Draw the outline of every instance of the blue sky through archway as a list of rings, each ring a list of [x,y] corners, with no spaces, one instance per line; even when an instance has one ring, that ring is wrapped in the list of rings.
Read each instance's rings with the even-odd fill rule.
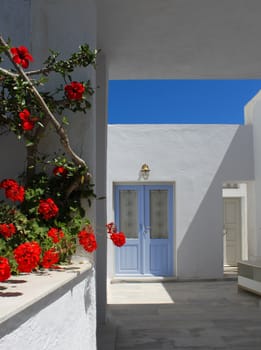
[[[212,124],[244,124],[244,106],[248,101],[254,97],[261,88],[261,80],[111,80],[109,83],[109,115],[108,120],[109,124],[156,124],[160,123],[165,124],[171,123]]]

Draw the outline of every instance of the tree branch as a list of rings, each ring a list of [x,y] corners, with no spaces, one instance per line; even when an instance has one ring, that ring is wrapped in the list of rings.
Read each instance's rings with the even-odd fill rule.
[[[13,73],[7,70],[0,67],[0,75],[10,76],[11,77],[16,78],[18,75],[19,74]]]
[[[28,87],[38,102],[44,112],[46,116],[54,127],[56,131],[60,138],[61,143],[67,152],[71,157],[75,164],[87,168],[85,161],[76,154],[71,147],[68,136],[65,130],[52,113],[42,97],[22,68],[17,64],[13,60],[11,52],[8,45],[5,41],[1,35],[0,38],[0,42],[6,49],[5,53],[12,63],[19,74],[28,84]]]
[[[51,71],[51,69],[47,68],[41,68],[43,69],[39,69],[26,72],[26,75],[29,76],[42,74],[45,75]],[[9,71],[5,69],[0,67],[0,76],[2,72],[2,75],[10,76],[14,78],[19,76],[19,74],[18,73],[14,73]]]

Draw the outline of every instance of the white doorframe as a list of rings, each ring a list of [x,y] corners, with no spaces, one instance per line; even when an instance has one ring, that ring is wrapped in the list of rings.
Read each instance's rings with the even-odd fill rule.
[[[247,223],[247,185],[243,183],[241,183],[240,185],[239,183],[239,188],[227,188],[223,189],[223,198],[241,198],[241,256],[242,254],[241,259],[243,260],[247,260],[248,258],[248,244]]]

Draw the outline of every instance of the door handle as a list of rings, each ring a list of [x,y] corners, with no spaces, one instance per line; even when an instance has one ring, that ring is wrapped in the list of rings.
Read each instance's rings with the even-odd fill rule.
[[[144,236],[145,236],[150,233],[150,226],[147,226],[140,224],[140,228],[143,235]]]
[[[152,227],[148,226],[144,226],[144,231],[145,235],[151,234],[150,233],[150,228]]]

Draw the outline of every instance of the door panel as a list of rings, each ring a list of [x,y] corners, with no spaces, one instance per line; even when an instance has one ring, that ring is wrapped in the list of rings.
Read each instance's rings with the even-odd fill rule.
[[[170,219],[172,216],[172,188],[169,186],[151,186],[147,185],[144,190],[145,198],[145,226],[149,228],[149,235],[146,236],[146,257],[150,257],[145,260],[145,273],[156,275],[170,275],[172,264],[172,234],[169,233],[173,231],[172,220]]]
[[[139,250],[137,245],[128,243],[124,248],[125,249],[120,249],[119,254],[119,259],[120,269],[117,271],[120,273],[137,273],[140,271],[139,256]]]
[[[138,195],[137,191],[133,190],[122,190],[119,192],[120,210],[120,219],[119,217],[121,230],[125,233],[126,237],[130,239],[138,239]]]
[[[165,244],[158,244],[154,242],[154,243],[151,244],[150,249],[150,260],[149,271],[154,275],[165,275],[168,270],[169,257],[168,250]]]
[[[125,233],[126,237],[126,244],[116,251],[116,273],[125,275],[132,274],[143,274],[142,257],[142,247],[140,233],[141,223],[140,212],[140,208],[142,205],[142,198],[138,186],[117,186],[115,194],[116,211],[116,224],[119,230]]]
[[[119,229],[125,233],[127,238],[126,245],[116,252],[116,273],[120,275],[156,275],[167,276],[172,274],[173,257],[173,213],[173,191],[171,186],[163,185],[140,185],[138,186],[116,186],[115,193],[115,199],[116,205],[115,209],[116,217],[116,223]]]
[[[224,265],[237,266],[237,262],[241,259],[241,202],[240,198],[224,198]]]
[[[150,239],[168,239],[168,190],[162,190],[158,189],[156,190],[148,188],[147,190],[149,198],[150,216],[149,221],[150,219]]]

